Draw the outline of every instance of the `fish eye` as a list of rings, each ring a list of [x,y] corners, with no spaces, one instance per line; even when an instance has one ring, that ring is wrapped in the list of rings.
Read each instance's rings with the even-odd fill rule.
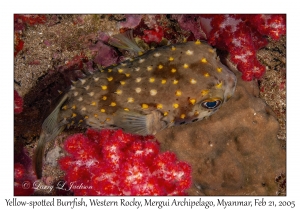
[[[222,104],[222,100],[218,99],[209,99],[207,100],[203,100],[205,101],[201,102],[201,106],[207,109],[214,109],[218,107]]]

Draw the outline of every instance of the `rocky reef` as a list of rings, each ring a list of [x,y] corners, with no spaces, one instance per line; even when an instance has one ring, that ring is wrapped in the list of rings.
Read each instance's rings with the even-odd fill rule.
[[[215,36],[224,21],[230,18],[239,22],[239,27],[243,28],[252,52],[247,62],[257,61],[262,68],[257,76],[247,71],[240,73],[239,63],[235,62],[239,71],[235,71],[238,81],[235,94],[222,108],[209,118],[202,121],[167,129],[154,136],[160,142],[160,150],[164,152],[169,151],[175,153],[179,161],[183,161],[191,165],[192,183],[187,195],[285,195],[286,143],[285,111],[286,107],[285,35],[285,17],[276,15],[268,16],[258,15],[256,20],[274,21],[284,28],[274,37],[262,29],[263,21],[251,21],[250,17],[232,16],[204,17],[214,19],[218,22],[213,31]],[[121,51],[107,44],[107,36],[131,29],[139,45],[146,50],[168,44],[204,38],[205,31],[201,23],[201,15],[37,15],[15,15],[15,58],[14,81],[15,111],[14,122],[15,188],[18,195],[73,195],[72,192],[51,191],[39,189],[34,191],[20,189],[20,183],[25,180],[35,181],[34,172],[30,166],[43,121],[54,107],[60,95],[59,91],[68,90],[72,80],[76,80],[102,67],[117,63],[129,56],[127,52]],[[40,181],[41,186],[54,186],[65,180],[65,175],[56,160],[67,154],[63,149],[63,143],[68,136],[75,133],[84,133],[86,129],[72,128],[62,133],[46,146],[43,177]],[[231,41],[218,39],[216,43],[217,52],[227,65],[232,65],[229,61],[232,53],[229,48]],[[244,52],[237,50],[233,51],[235,56],[242,56]],[[253,47],[260,39],[264,40],[263,44]],[[234,21],[229,23],[227,29],[232,29]],[[229,37],[241,40],[242,36]],[[252,29],[258,32],[249,34]],[[189,23],[186,29],[183,23]]]
[[[193,186],[189,191],[190,195],[276,195],[278,188],[275,177],[285,172],[285,151],[281,146],[277,136],[279,128],[279,124],[274,113],[271,109],[263,100],[259,98],[259,91],[257,81],[247,82],[238,77],[237,89],[233,97],[218,112],[207,119],[193,124],[168,129],[159,133],[157,137],[161,144],[161,149],[175,152],[180,160],[187,161],[192,166]]]

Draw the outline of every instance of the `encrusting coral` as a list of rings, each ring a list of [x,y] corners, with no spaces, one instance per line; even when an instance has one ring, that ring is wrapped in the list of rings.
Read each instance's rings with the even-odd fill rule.
[[[80,134],[76,134],[69,137],[65,140],[64,149],[70,154],[60,159],[59,163],[61,167],[66,173],[65,180],[70,183],[83,186],[78,189],[73,189],[74,195],[184,195],[186,190],[191,186],[191,168],[187,163],[179,162],[174,154],[170,152],[159,153],[159,144],[154,140],[153,136],[148,136],[144,137],[125,133],[121,130],[114,131],[112,130],[103,130],[99,131],[88,129],[86,135]]]
[[[277,138],[279,124],[275,115],[267,104],[263,100],[258,97],[259,93],[257,82],[253,81],[249,82],[243,81],[238,75],[238,79],[236,91],[232,98],[214,115],[207,119],[190,125],[186,125],[167,129],[157,134],[156,136],[160,143],[163,151],[170,150],[175,152],[180,160],[187,161],[191,164],[192,170],[193,183],[192,188],[188,191],[189,195],[276,195],[278,188],[275,177],[285,172],[285,150],[280,146],[280,142]]]

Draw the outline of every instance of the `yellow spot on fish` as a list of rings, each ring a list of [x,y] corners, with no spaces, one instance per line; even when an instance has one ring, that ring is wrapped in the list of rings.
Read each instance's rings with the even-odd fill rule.
[[[209,77],[210,76],[209,73],[205,73],[204,76],[205,77]]]
[[[162,54],[160,53],[158,53],[158,52],[154,54],[154,57],[158,57]]]
[[[126,77],[130,77],[130,74],[129,73],[125,73]]]
[[[199,114],[198,110],[197,112],[196,110],[194,113],[195,116],[198,116]]]
[[[141,105],[143,109],[148,109],[148,105],[147,104],[143,104]]]
[[[175,109],[179,107],[179,104],[175,103],[174,102],[173,106]]]
[[[152,83],[155,81],[155,78],[151,77],[150,79],[149,77],[149,82]]]
[[[222,88],[222,81],[220,82],[215,85],[217,89],[218,88]]]
[[[139,59],[139,63],[143,63],[145,60],[146,59]]]
[[[174,69],[173,67],[171,70],[172,73],[175,73],[176,71],[175,67]]]
[[[138,79],[137,77],[135,81],[138,83],[140,82],[142,78],[140,77],[138,77]]]
[[[140,89],[139,87],[134,90],[138,93],[142,92],[141,91],[141,87]]]
[[[171,50],[174,50],[172,51],[176,50],[176,47],[172,46]]]
[[[64,110],[68,109],[67,108],[67,105],[66,105],[61,108]]]
[[[99,79],[99,77],[95,77],[94,80],[96,83]]]
[[[105,100],[103,101],[107,100],[107,96],[103,96],[102,99],[103,100]]]
[[[121,63],[122,66],[126,66],[128,64],[124,63]]]
[[[175,59],[173,57],[169,57],[169,61],[173,61]]]
[[[139,71],[140,69],[140,67],[138,67],[134,69],[136,70],[134,71]]]
[[[217,67],[217,72],[220,72],[218,73],[222,72],[222,68],[220,66],[218,69]]]
[[[119,74],[120,73],[123,73],[123,69],[118,69]]]
[[[103,109],[100,109],[100,112],[105,113],[105,109],[101,108]]]
[[[189,50],[187,50],[186,53],[188,55],[193,55],[193,51]]]
[[[189,101],[193,106],[195,104],[196,100],[197,99],[190,99]]]
[[[106,90],[108,88],[106,87],[108,86],[104,85],[100,87],[103,89],[101,90]]]
[[[99,71],[102,73],[105,71],[102,69]],[[102,65],[101,68],[103,68]]]
[[[197,39],[195,43],[197,45],[201,44],[200,40]]]
[[[210,48],[209,51],[210,53],[214,53],[216,51],[214,49]]]
[[[158,67],[158,69],[163,69],[163,65],[160,64]]]
[[[106,118],[106,121],[110,121],[110,118]]]
[[[78,124],[82,123],[83,122],[82,118],[81,120],[79,120]]]
[[[126,82],[124,81],[120,81],[121,86],[122,85],[125,85]]]
[[[82,107],[81,111],[86,111],[86,107]]]
[[[176,96],[181,96],[182,92],[179,90],[178,89],[175,93]]]
[[[119,95],[121,95],[122,94],[122,90],[120,90],[118,89],[115,93]]]
[[[133,103],[134,102],[134,98],[130,97],[127,99],[128,104],[129,103]]]
[[[186,116],[185,114],[181,114],[180,118],[184,119]]]
[[[164,84],[168,81],[166,79],[162,79],[161,82],[161,84]]]
[[[71,124],[72,125],[76,122],[72,121]]]
[[[97,118],[99,116],[96,114],[94,114],[94,117]]]
[[[78,94],[78,92],[74,92],[74,94],[72,95],[77,96]]]
[[[173,84],[178,84],[179,81],[175,79],[174,81],[173,79]]]
[[[166,116],[168,115],[168,112],[164,112],[163,115]]]
[[[85,90],[87,90],[91,87],[89,85],[83,88],[87,89]]]
[[[189,65],[185,63],[183,66],[184,69],[185,67],[185,69],[189,67]]]
[[[202,90],[201,93],[202,96],[204,96],[208,94],[209,92],[209,90],[205,89],[207,90]]]
[[[203,63],[207,63],[207,59],[206,58],[202,58],[201,61]]]
[[[151,71],[153,69],[152,66],[148,66],[147,69],[149,71]]]
[[[157,90],[153,89],[151,91],[150,89],[150,94],[151,96],[155,96],[157,94]]]
[[[72,113],[72,118],[76,117],[77,116],[76,113]]]
[[[86,116],[85,115],[84,119],[88,119],[90,117]]]
[[[74,105],[70,108],[74,110],[76,109],[76,106]]]
[[[107,79],[108,81],[112,81],[113,79],[113,77],[108,77]]]
[[[94,96],[94,92],[91,92],[87,94],[91,96],[91,97]]]
[[[161,104],[157,104],[156,108],[157,106],[157,109],[162,109],[163,107],[163,105]]]
[[[143,55],[143,53],[144,52],[140,51],[139,50],[138,55],[142,56],[140,55]]]
[[[129,111],[129,109],[128,108],[124,108],[125,111]]]
[[[109,74],[111,71],[112,73],[112,69],[108,69]]]
[[[95,106],[96,104],[96,102],[93,102],[89,105]]]
[[[196,84],[198,82],[194,79],[190,79],[190,83],[192,84]]]
[[[75,88],[72,84],[70,90],[74,90]]]
[[[116,106],[116,103],[115,102],[111,102],[110,106],[114,106],[112,107]]]

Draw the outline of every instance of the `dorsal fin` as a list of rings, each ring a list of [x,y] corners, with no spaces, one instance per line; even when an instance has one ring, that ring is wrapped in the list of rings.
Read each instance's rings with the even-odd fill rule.
[[[112,36],[108,41],[109,44],[120,49],[122,49],[130,51],[136,54],[140,54],[144,52],[144,50],[138,46],[133,37],[133,31],[131,30],[129,30],[124,33],[115,35]]]

